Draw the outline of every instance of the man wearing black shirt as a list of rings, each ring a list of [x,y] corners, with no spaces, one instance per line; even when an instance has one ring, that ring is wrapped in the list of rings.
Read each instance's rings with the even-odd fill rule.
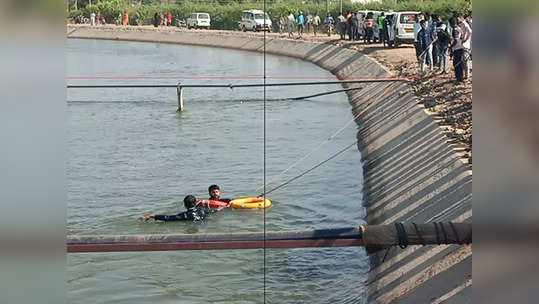
[[[202,221],[210,214],[218,210],[212,209],[207,205],[204,205],[204,200],[197,206],[197,199],[192,195],[187,195],[184,199],[184,205],[187,210],[183,212],[179,213],[175,215],[163,215],[149,214],[145,214],[140,217],[141,220],[147,221],[150,219],[165,221]]]

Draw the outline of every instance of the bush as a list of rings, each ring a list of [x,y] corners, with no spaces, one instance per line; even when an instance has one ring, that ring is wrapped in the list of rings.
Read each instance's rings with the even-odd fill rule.
[[[353,11],[369,9],[386,11],[390,10],[399,11],[418,11],[431,14],[437,14],[446,20],[452,16],[454,11],[461,13],[467,13],[472,11],[472,8],[470,0],[416,0],[400,1],[396,3],[392,0],[384,0],[381,2],[377,2],[370,4],[358,4],[352,5]]]
[[[68,18],[72,19],[73,20],[74,20],[81,17],[82,16],[84,16],[84,14],[83,10],[73,10],[69,12]]]

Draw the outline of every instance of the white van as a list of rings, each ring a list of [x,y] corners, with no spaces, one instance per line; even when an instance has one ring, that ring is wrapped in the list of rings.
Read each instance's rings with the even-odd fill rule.
[[[413,45],[414,39],[414,30],[415,16],[422,13],[415,11],[407,11],[403,12],[393,12],[396,16],[396,25],[395,42],[396,46],[402,43],[412,43]]]
[[[188,29],[193,28],[204,28],[209,29],[211,21],[210,20],[210,15],[207,13],[192,13],[186,21],[186,25]]]
[[[238,24],[239,28],[243,31],[251,30],[256,31],[271,31],[272,23],[268,15],[264,11],[260,10],[244,10],[242,13],[241,20]]]

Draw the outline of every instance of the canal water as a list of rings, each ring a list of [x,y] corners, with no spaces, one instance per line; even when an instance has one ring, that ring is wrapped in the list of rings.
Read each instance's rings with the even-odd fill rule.
[[[69,155],[67,167],[68,187],[67,234],[131,234],[261,232],[264,228],[264,211],[226,209],[213,215],[204,223],[168,222],[139,222],[138,217],[144,213],[174,214],[183,210],[182,198],[188,194],[206,198],[209,184],[220,184],[223,198],[260,194],[264,179],[264,91],[260,88],[236,89],[186,89],[185,94],[185,112],[177,113],[176,89],[69,89],[68,94],[67,146]],[[363,303],[368,260],[363,248],[317,248],[249,250],[105,253],[68,255],[67,287],[69,303],[264,303],[352,303]],[[178,80],[185,84],[260,83],[255,77],[263,74],[263,56],[259,53],[213,48],[147,43],[71,39],[67,41],[68,84],[175,84]],[[268,191],[320,163],[356,140],[357,128],[346,95],[342,93],[303,100],[286,99],[340,89],[337,85],[268,88],[266,92],[266,174]],[[266,231],[278,231],[355,226],[363,223],[365,212],[362,206],[362,172],[360,152],[354,147],[302,177],[268,195],[274,204],[265,214]],[[300,77],[324,78],[332,75],[311,63],[290,58],[266,55],[266,75],[294,78],[294,80],[268,80],[268,82],[311,81]],[[93,79],[76,79],[79,75]]]

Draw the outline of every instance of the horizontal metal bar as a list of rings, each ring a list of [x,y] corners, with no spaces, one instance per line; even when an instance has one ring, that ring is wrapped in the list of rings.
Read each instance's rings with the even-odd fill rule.
[[[115,242],[140,242],[144,243],[167,242],[217,241],[232,241],[247,240],[251,241],[268,240],[306,239],[329,238],[361,238],[361,231],[359,227],[346,227],[344,228],[335,228],[308,230],[286,231],[271,231],[264,233],[260,232],[252,233],[222,233],[200,234],[159,234],[125,235],[71,235],[67,237],[67,243],[71,244],[110,243]]]
[[[360,227],[343,228],[279,232],[253,233],[211,234],[179,234],[157,235],[121,235],[109,236],[105,235],[67,236],[67,252],[87,252],[140,251],[181,250],[235,249],[278,248],[323,247],[363,246]]]
[[[177,88],[178,86],[179,85],[171,84],[163,84],[145,85],[141,84],[139,85],[131,84],[129,85],[67,85],[67,89],[78,88],[130,88]]]
[[[410,223],[402,224],[401,232],[397,231],[396,225],[365,225],[358,227],[352,227],[310,230],[257,233],[184,234],[148,235],[90,235],[82,236],[72,235],[67,237],[67,252],[73,253],[92,252],[141,251],[186,250],[244,249],[278,248],[333,247],[358,246],[366,246],[370,251],[400,245],[472,244],[472,223],[439,223],[416,224]]]
[[[100,252],[140,251],[159,251],[182,250],[221,250],[244,249],[281,248],[299,248],[322,247],[337,247],[360,246],[364,245],[362,239],[316,239],[312,240],[296,240],[238,241],[220,241],[198,242],[178,242],[156,243],[122,243],[100,244],[67,244],[67,253]]]
[[[143,84],[135,85],[137,84],[117,85],[112,84],[104,85],[67,85],[67,88],[176,88],[179,86],[185,88],[231,88],[258,87],[294,86],[313,85],[342,84],[351,83],[349,84],[358,83],[387,82],[406,81],[404,79],[392,78],[386,79],[369,79],[353,80],[331,81],[309,82],[297,82],[281,83],[237,84],[188,84],[184,85],[180,84],[152,84],[154,85]]]

